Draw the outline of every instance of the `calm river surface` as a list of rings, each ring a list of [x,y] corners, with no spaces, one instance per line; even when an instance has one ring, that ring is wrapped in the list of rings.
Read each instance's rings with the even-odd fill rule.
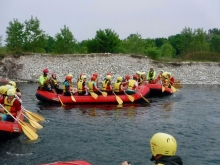
[[[23,93],[23,106],[27,109],[41,115],[46,118],[46,122],[40,123],[45,127],[38,131],[39,139],[34,142],[29,141],[24,134],[17,138],[9,141],[0,143],[0,165],[34,165],[58,161],[85,160],[94,165],[120,165],[123,160],[130,160],[132,165],[152,165],[149,159],[151,156],[149,141],[152,135],[157,132],[164,132],[172,134],[176,139],[178,143],[178,148],[177,155],[181,156],[185,165],[215,165],[220,164],[220,100],[220,85],[184,85],[180,91],[170,96],[159,98],[149,98],[150,102],[150,106],[144,102],[136,104],[137,103],[126,104],[121,108],[116,105],[111,104],[93,105],[79,105],[65,106],[46,104],[39,102],[34,95],[38,84],[32,83],[21,83],[17,85]]]

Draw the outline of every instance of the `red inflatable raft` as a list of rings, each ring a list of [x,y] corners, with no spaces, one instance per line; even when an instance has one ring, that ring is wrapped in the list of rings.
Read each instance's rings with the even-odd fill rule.
[[[46,164],[39,164],[42,165],[91,165],[91,164],[85,161],[79,160],[75,161],[63,162],[57,162]]]
[[[149,97],[155,97],[159,96],[157,97],[169,95],[173,94],[173,91],[169,88],[164,87],[165,89],[166,90],[162,91],[162,85],[160,84],[146,84],[146,86],[150,89],[150,93]]]
[[[108,94],[107,97],[105,97],[101,95],[99,95],[97,99],[94,98],[90,95],[85,96],[84,94],[83,96],[75,95],[73,96],[76,101],[75,103],[71,98],[71,96],[64,96],[60,94],[58,95],[56,93],[49,92],[47,91],[37,90],[36,96],[38,100],[45,102],[53,102],[60,103],[60,101],[61,100],[65,105],[66,102],[66,104],[86,103],[117,103],[116,96],[112,94]],[[139,86],[138,89],[139,87],[140,94],[136,93],[136,94],[131,95],[134,99],[134,101],[136,101],[142,98],[142,96],[146,96],[145,97],[149,94],[150,90],[147,86]],[[131,102],[128,97],[127,95],[123,94],[119,95],[116,95],[124,102]],[[58,99],[58,96],[60,97]]]
[[[18,136],[19,136],[22,130],[21,126],[20,125],[17,121],[13,122],[4,121],[0,121],[0,141],[4,141],[9,140]],[[24,117],[21,112],[21,110],[17,117],[18,118],[22,120],[23,122]]]

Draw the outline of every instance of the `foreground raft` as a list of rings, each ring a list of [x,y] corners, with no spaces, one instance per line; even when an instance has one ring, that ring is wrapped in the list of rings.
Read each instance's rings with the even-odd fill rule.
[[[91,165],[91,164],[85,161],[81,160],[77,160],[75,161],[61,162],[57,162],[46,164],[39,164],[42,165]]]
[[[62,94],[58,94],[46,91],[38,90],[37,89],[36,98],[39,100],[43,102],[47,102],[60,103],[61,100],[63,104],[68,104],[87,103],[117,103],[117,97],[118,97],[124,102],[131,102],[128,95],[124,94],[117,94],[117,96],[116,96],[113,94],[109,94],[105,97],[102,95],[98,95],[98,97],[96,99],[94,98],[90,95],[82,95],[84,96],[77,95],[73,95],[75,101],[70,97],[72,96],[63,96]],[[134,99],[134,101],[136,101],[142,99],[142,97],[146,97],[149,95],[150,91],[150,89],[146,86],[138,86],[140,93],[138,93],[131,95]]]
[[[6,121],[0,121],[0,141],[4,141],[12,139],[19,136],[22,131],[22,127],[20,125],[17,121],[12,122]],[[24,117],[21,110],[17,117],[18,120],[19,118],[22,122],[24,119]]]

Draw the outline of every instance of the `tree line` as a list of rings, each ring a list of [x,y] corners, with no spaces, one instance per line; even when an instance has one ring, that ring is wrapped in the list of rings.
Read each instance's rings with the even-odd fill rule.
[[[64,54],[77,54],[100,53],[115,53],[130,54],[145,55],[156,60],[176,59],[187,60],[210,61],[220,61],[220,29],[215,28],[209,29],[207,33],[202,28],[194,29],[186,27],[178,34],[169,36],[168,38],[153,38],[155,39],[148,38],[144,39],[140,34],[130,34],[126,39],[120,39],[118,34],[114,30],[110,29],[98,30],[94,38],[77,42],[77,41],[73,34],[65,24],[53,38],[40,28],[40,22],[35,16],[35,19],[32,15],[30,20],[25,20],[23,24],[16,19],[9,22],[9,25],[6,30],[6,45],[2,47],[2,36],[0,36],[0,55],[10,54],[17,55],[32,53]]]

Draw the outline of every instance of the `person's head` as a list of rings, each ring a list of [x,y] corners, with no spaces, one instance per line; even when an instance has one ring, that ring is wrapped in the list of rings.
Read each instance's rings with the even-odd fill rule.
[[[129,80],[130,79],[130,75],[126,75],[125,78],[127,80]]]
[[[8,84],[14,87],[15,89],[16,87],[16,83],[13,81],[9,81]]]
[[[136,74],[134,74],[133,77],[134,80],[137,80],[138,79],[138,75]]]
[[[120,76],[121,77],[117,77],[117,81],[120,82],[122,82],[123,78]]]
[[[47,75],[49,72],[50,71],[46,68],[44,69],[43,70],[44,75]]]
[[[0,86],[0,94],[2,95],[6,95],[8,88],[5,86]]]
[[[106,78],[106,80],[111,80],[112,76],[111,75],[107,75]]]
[[[71,81],[72,80],[72,76],[68,74],[66,77],[67,82],[68,81]]]
[[[171,78],[171,72],[167,72],[168,79],[169,78]]]
[[[86,81],[86,77],[87,79],[86,75],[82,75],[81,78],[81,80]]]
[[[142,72],[138,71],[136,72],[137,76],[140,76],[142,74],[140,73]]]
[[[154,71],[154,67],[152,65],[150,68],[150,71]]]
[[[15,89],[13,88],[11,88],[7,90],[7,92],[8,100],[12,100],[15,96]]]
[[[93,75],[91,78],[91,81],[95,81],[96,79],[95,75],[94,77]]]
[[[150,141],[151,150],[152,154],[152,158],[151,159],[152,161],[157,159],[162,156],[174,156],[176,154],[177,148],[177,143],[175,139],[172,135],[165,133],[160,133],[160,132],[153,135]]]
[[[53,74],[51,75],[53,79],[56,79],[56,74],[55,73],[51,73]]]
[[[95,73],[92,75],[95,76],[97,78],[99,76],[97,75],[99,74]]]

